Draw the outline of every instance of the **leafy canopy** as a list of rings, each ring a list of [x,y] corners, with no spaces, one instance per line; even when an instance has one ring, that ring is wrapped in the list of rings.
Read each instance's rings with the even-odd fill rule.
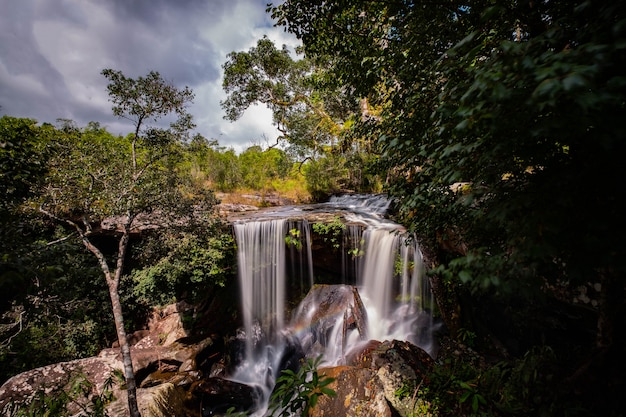
[[[519,277],[577,277],[606,268],[624,268],[624,243],[611,231],[624,229],[623,204],[618,201],[620,155],[624,152],[624,74],[625,6],[613,2],[511,1],[495,5],[489,1],[440,3],[359,1],[347,3],[339,0],[302,2],[289,0],[269,9],[279,23],[302,39],[306,57],[312,60],[334,54],[328,72],[381,111],[360,123],[357,129],[375,136],[382,151],[381,160],[391,174],[390,192],[399,199],[403,222],[432,243],[460,237],[472,250],[443,267],[477,289],[493,287],[513,291],[521,285],[538,286]]]

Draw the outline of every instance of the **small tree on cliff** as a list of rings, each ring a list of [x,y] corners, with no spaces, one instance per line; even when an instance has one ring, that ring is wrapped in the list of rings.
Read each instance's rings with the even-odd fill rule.
[[[179,143],[193,126],[191,117],[185,107],[193,98],[193,93],[186,87],[181,90],[169,84],[156,72],[151,72],[145,77],[127,78],[119,71],[106,69],[101,72],[109,80],[108,89],[114,115],[133,121],[135,132],[127,137],[113,137],[94,123],[82,131],[67,123],[62,129],[66,134],[55,144],[56,150],[45,184],[40,203],[40,211],[50,218],[69,227],[80,239],[86,248],[96,257],[105,277],[108,286],[116,329],[122,355],[127,388],[130,416],[140,416],[137,403],[136,386],[129,345],[127,341],[119,293],[119,285],[124,269],[131,231],[137,228],[138,218],[157,217],[161,222],[175,214],[184,200],[179,191],[174,165],[179,149]],[[102,244],[102,228],[98,227],[106,217],[114,223],[109,229],[117,241],[117,252],[111,257]],[[147,124],[174,114],[177,119],[167,128],[152,127]]]

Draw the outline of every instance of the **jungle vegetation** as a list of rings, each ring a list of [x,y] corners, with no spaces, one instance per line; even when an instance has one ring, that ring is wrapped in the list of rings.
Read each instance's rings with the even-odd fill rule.
[[[626,309],[625,297],[626,252],[622,160],[626,144],[626,7],[621,1],[536,1],[289,0],[267,8],[278,24],[301,39],[302,48],[291,52],[262,37],[249,51],[232,51],[224,65],[225,115],[235,121],[252,103],[268,105],[281,134],[271,146],[253,146],[239,154],[193,132],[193,122],[183,110],[189,90],[170,91],[181,99],[168,109],[182,117],[167,129],[144,126],[140,110],[115,101],[115,114],[135,117],[137,130],[125,137],[113,136],[95,121],[82,128],[63,120],[53,125],[7,115],[0,119],[0,232],[1,380],[29,367],[90,354],[115,339],[113,316],[99,314],[112,289],[102,277],[103,261],[94,262],[83,241],[91,231],[74,227],[87,214],[102,218],[120,197],[136,191],[129,182],[119,182],[117,191],[105,185],[111,169],[126,173],[130,182],[147,173],[135,205],[145,212],[167,209],[175,218],[179,203],[205,205],[183,231],[173,228],[152,238],[173,246],[161,252],[147,240],[125,256],[130,260],[119,269],[124,296],[137,308],[198,296],[197,286],[224,287],[232,278],[232,242],[215,210],[216,194],[228,202],[233,195],[257,192],[263,202],[272,192],[298,202],[316,201],[340,191],[386,192],[395,202],[397,220],[417,234],[430,260],[430,278],[447,331],[443,348],[454,352],[441,361],[420,393],[439,415],[512,416],[623,416]],[[112,97],[123,97],[141,82],[160,79],[157,72],[133,81],[112,70],[105,70]],[[121,259],[112,238],[123,238],[123,231],[98,237],[105,263]],[[167,252],[193,257],[198,268],[189,271]],[[67,201],[53,194],[60,183],[74,187]],[[154,188],[168,190],[156,204]],[[74,158],[85,158],[86,164],[73,164]]]

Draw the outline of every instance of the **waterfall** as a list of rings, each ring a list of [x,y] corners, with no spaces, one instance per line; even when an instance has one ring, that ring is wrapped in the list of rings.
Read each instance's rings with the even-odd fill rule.
[[[432,355],[434,353],[431,336],[432,317],[428,310],[433,304],[434,300],[426,279],[422,255],[416,242],[397,230],[381,227],[377,228],[369,226],[364,235],[366,246],[360,269],[358,286],[367,309],[369,320],[368,331],[371,339],[382,340],[396,339],[409,341],[421,347]]]
[[[252,336],[257,325],[264,334],[271,335],[284,327],[285,301],[285,255],[286,251],[284,238],[286,230],[286,221],[281,219],[262,222],[236,223],[234,229],[238,247],[238,263],[241,294],[241,303],[244,327],[246,334],[246,358],[252,358],[254,345],[259,339]]]
[[[297,285],[302,295],[313,286],[313,272],[310,227],[306,220],[297,221],[282,219],[274,219],[265,221],[238,222],[233,225],[238,249],[238,271],[241,294],[241,305],[244,328],[247,335],[254,335],[258,331],[270,338],[285,327],[285,308],[287,284],[287,276],[293,285]],[[258,341],[258,337],[246,337],[246,356],[251,357],[254,346]]]
[[[312,303],[295,309],[291,323],[286,316],[286,294],[296,286],[303,295],[314,285],[314,262],[311,245],[311,227],[300,208],[281,208],[263,214],[259,218],[235,222],[234,229],[238,250],[238,263],[241,292],[241,305],[245,336],[245,358],[233,378],[239,381],[258,386],[268,398],[276,378],[289,360],[289,354],[303,354],[314,345],[323,349],[325,361],[330,364],[338,364],[344,360],[346,349],[357,345],[366,334],[369,339],[383,340],[396,339],[410,341],[432,354],[430,331],[432,327],[431,316],[426,311],[432,303],[432,297],[425,278],[421,253],[415,239],[410,239],[403,227],[383,218],[390,202],[383,196],[342,196],[308,210],[340,214],[346,224],[341,245],[340,270],[337,282],[345,282],[352,276],[358,292],[356,296],[364,307],[363,316],[367,318],[367,329],[346,329],[346,311],[329,308],[325,318]],[[352,291],[344,287],[338,289],[339,299],[352,296]],[[320,320],[325,321],[321,329]]]
[[[358,276],[359,266],[359,262],[364,254],[364,247],[365,241],[363,238],[363,230],[362,225],[349,224],[345,228],[341,248],[341,283],[347,283],[355,280],[352,278]]]

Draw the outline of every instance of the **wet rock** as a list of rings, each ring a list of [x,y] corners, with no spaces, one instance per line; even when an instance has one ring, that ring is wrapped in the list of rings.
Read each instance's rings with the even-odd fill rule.
[[[367,326],[367,316],[356,287],[345,285],[314,285],[300,304],[299,308],[294,317],[292,328],[297,330],[307,328],[311,329],[307,337],[301,341],[304,350],[309,357],[319,353],[329,344],[332,331],[341,319],[342,323],[342,348],[345,348],[348,332],[356,330],[362,339],[366,338],[365,330]]]
[[[290,370],[294,372],[298,371],[305,357],[305,353],[302,346],[297,338],[288,336],[285,341],[285,346],[282,352],[282,355],[279,364],[278,375],[283,370]]]
[[[261,397],[259,392],[254,388],[248,385],[220,378],[208,378],[194,385],[191,389],[191,393],[201,401],[202,416],[210,416],[225,413],[231,408],[237,412],[247,412],[253,410],[259,402]]]

